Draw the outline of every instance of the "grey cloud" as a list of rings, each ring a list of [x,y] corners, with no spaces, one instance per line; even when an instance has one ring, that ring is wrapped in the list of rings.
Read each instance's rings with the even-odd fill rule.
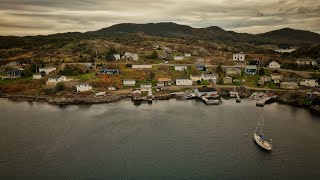
[[[296,0],[267,0],[263,1],[251,0],[244,1],[224,0],[219,1],[205,0],[191,1],[193,0],[158,0],[156,1],[144,0],[52,0],[0,0],[0,35],[12,35],[41,34],[71,31],[86,31],[100,29],[114,24],[126,22],[132,23],[167,22],[171,21],[196,27],[219,26],[228,30],[233,30],[243,32],[257,33],[281,27],[300,28],[320,32],[320,27],[314,26],[319,23],[320,9],[320,2],[311,0],[306,0],[302,1]]]

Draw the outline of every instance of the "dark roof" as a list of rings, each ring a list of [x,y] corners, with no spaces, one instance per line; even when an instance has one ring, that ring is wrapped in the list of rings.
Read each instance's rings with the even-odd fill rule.
[[[215,88],[203,87],[201,88],[197,88],[199,92],[212,92],[217,91]]]

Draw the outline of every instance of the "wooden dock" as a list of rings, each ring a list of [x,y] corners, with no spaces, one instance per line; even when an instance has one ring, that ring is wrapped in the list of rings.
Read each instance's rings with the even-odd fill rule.
[[[219,105],[220,103],[220,101],[216,99],[210,99],[206,97],[203,96],[201,99],[206,103],[204,104],[211,105]]]
[[[272,99],[276,98],[278,96],[268,96],[270,97],[265,97],[261,99],[256,102],[256,106],[264,107],[265,104]]]

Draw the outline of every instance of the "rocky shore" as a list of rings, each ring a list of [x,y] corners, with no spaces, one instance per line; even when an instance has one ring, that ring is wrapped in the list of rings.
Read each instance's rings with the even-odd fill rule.
[[[89,104],[97,104],[117,102],[118,101],[127,99],[128,101],[132,97],[131,94],[126,94],[116,95],[97,97],[93,96],[79,97],[58,97],[42,96],[20,95],[7,95],[1,94],[0,97],[9,99],[13,101],[20,102],[26,101],[29,102],[39,102],[48,103],[54,105],[66,105]],[[320,115],[320,105],[316,104],[312,104],[312,102],[306,98],[305,94],[296,92],[287,92],[282,94],[278,94],[276,102],[283,104],[291,105],[308,109],[313,112]],[[171,94],[164,94],[160,95],[156,95],[153,100],[168,100],[173,99],[178,97]],[[237,90],[242,98],[248,98],[253,92],[253,91],[246,89],[237,89]]]

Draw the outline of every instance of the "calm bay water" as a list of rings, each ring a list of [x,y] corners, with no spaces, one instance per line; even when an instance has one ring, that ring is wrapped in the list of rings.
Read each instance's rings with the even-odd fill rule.
[[[151,105],[145,104],[137,107],[128,101],[99,105],[68,106],[63,108],[39,103],[16,103],[0,98],[0,177],[15,177],[26,176],[42,179],[48,177],[75,179],[82,178],[115,179],[204,179],[231,178],[252,178],[299,179],[304,178],[315,179],[320,176],[320,117],[312,115],[306,110],[278,104],[265,105],[264,112],[265,123],[264,131],[267,138],[272,140],[274,150],[270,153],[263,151],[254,143],[252,135],[261,112],[262,108],[256,107],[254,101],[244,101],[240,104],[236,104],[234,100],[223,100],[223,105],[217,106],[206,106],[202,102],[192,101],[158,101]]]

